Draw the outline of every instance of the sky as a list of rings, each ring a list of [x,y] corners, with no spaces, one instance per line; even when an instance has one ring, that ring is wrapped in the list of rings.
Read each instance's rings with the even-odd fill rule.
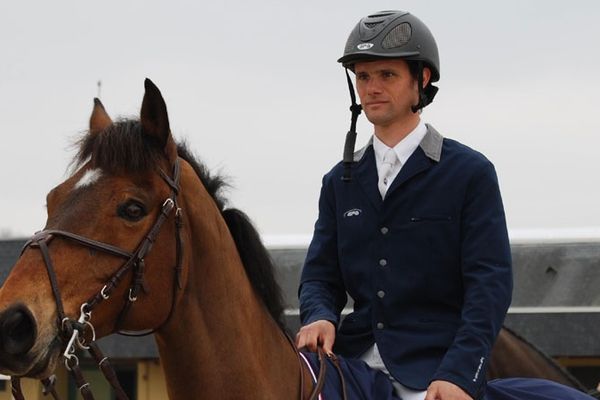
[[[229,205],[246,211],[268,242],[306,240],[312,234],[322,176],[341,159],[344,138],[349,125],[349,98],[343,70],[336,61],[341,55],[348,35],[360,18],[378,10],[407,9],[424,21],[437,39],[441,62],[440,90],[433,104],[427,107],[421,117],[442,133],[482,152],[496,165],[511,237],[576,235],[600,238],[600,189],[598,181],[600,58],[598,47],[600,2],[594,0],[558,1],[554,0],[456,1],[365,1],[345,0],[288,2],[271,0],[191,1],[152,1],[128,0],[31,2],[0,2],[0,237],[26,237],[45,226],[45,194],[67,177],[68,165],[75,152],[73,142],[86,130],[94,98],[99,95],[111,117],[139,116],[144,78],[149,77],[160,89],[166,101],[174,138],[185,141],[209,167],[230,177]],[[363,116],[359,122],[357,148],[368,141],[373,129]]]

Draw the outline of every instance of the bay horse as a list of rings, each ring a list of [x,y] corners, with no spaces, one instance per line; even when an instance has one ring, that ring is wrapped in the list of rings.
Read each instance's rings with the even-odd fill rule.
[[[311,377],[306,369],[299,370],[298,358],[281,327],[283,305],[267,253],[247,218],[235,209],[224,209],[224,199],[218,195],[224,183],[194,159],[184,145],[177,145],[171,135],[166,105],[158,89],[150,80],[146,80],[140,120],[112,121],[100,101],[96,99],[87,135],[82,139],[75,163],[77,171],[47,194],[48,219],[44,230],[29,242],[0,291],[0,374],[46,379],[61,362],[66,344],[64,326],[83,324],[99,338],[119,330],[134,331],[154,329],[170,399],[206,398],[211,399],[297,399],[312,388]]]
[[[576,378],[557,362],[533,344],[518,334],[507,327],[503,327],[500,332],[493,347],[486,375],[487,380],[515,377],[538,378],[548,379],[584,392],[588,392],[588,389]],[[596,399],[599,394],[595,390],[590,392]]]
[[[155,334],[170,399],[313,399],[316,393],[311,372],[305,367],[283,327],[283,303],[270,258],[248,218],[239,210],[226,208],[221,192],[224,182],[195,159],[185,145],[176,143],[171,134],[166,105],[159,90],[150,80],[146,80],[140,118],[112,121],[99,100],[95,100],[88,133],[81,140],[73,174],[47,194],[47,220],[45,228],[30,239],[0,291],[0,373],[17,377],[26,376],[45,380],[63,362],[70,371],[78,371],[77,347],[92,348],[96,339],[118,331],[150,331]],[[75,372],[82,393],[86,399],[90,390]],[[574,392],[564,399],[584,399]],[[505,387],[498,385],[495,390],[502,394]],[[101,368],[106,359],[97,357]],[[553,398],[527,396],[531,399]],[[489,400],[510,398],[499,396]]]

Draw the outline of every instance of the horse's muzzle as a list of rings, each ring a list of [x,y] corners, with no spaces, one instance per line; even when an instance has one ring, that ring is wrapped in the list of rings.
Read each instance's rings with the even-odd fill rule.
[[[37,329],[35,320],[30,310],[25,306],[21,304],[17,304],[8,308],[0,314],[0,369],[7,369],[11,370],[18,369],[18,364],[26,357],[24,357],[34,345],[37,337]]]

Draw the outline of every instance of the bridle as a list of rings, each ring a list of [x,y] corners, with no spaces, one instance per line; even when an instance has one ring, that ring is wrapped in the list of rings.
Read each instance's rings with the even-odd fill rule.
[[[162,178],[170,188],[170,195],[164,202],[154,224],[141,241],[133,253],[118,247],[66,231],[52,229],[40,231],[27,241],[21,253],[30,248],[38,248],[42,255],[56,304],[58,333],[61,340],[66,343],[63,355],[66,368],[73,376],[84,400],[93,400],[94,398],[79,368],[79,360],[75,353],[77,348],[89,351],[97,362],[105,376],[114,389],[118,400],[127,400],[128,398],[121,387],[112,368],[96,344],[95,331],[91,321],[92,311],[101,303],[108,300],[128,272],[132,270],[132,278],[127,297],[115,324],[114,331],[127,335],[133,335],[127,332],[120,332],[121,325],[132,306],[136,301],[141,290],[146,294],[148,290],[145,280],[145,258],[152,248],[161,228],[170,215],[175,209],[176,260],[174,285],[171,307],[166,319],[154,329],[133,336],[149,335],[159,329],[169,321],[173,313],[177,289],[182,289],[183,248],[181,235],[182,219],[182,210],[178,207],[177,197],[179,193],[180,167],[179,159],[176,159],[173,168],[172,178],[159,169]],[[53,263],[48,248],[50,241],[57,236],[88,248],[125,259],[124,263],[119,268],[99,291],[80,306],[80,317],[76,320],[70,319],[65,313]],[[51,394],[57,399],[53,377],[42,381],[45,393]],[[23,399],[18,378],[13,378],[13,394],[17,400]],[[86,333],[91,334],[91,340],[86,340]]]
[[[141,336],[154,333],[166,324],[171,318],[175,305],[177,290],[182,289],[183,255],[183,244],[181,236],[182,220],[182,211],[176,200],[180,190],[180,162],[179,158],[174,162],[172,178],[159,168],[160,175],[172,191],[164,202],[154,224],[138,245],[133,253],[118,247],[63,230],[49,229],[38,232],[25,243],[20,255],[30,248],[39,249],[42,255],[56,304],[58,333],[61,340],[66,343],[63,355],[65,366],[74,379],[84,400],[94,400],[89,383],[84,378],[79,365],[79,360],[75,353],[77,349],[86,350],[91,354],[115,392],[116,400],[130,400],[121,386],[114,371],[107,358],[103,355],[96,342],[95,329],[91,322],[92,312],[99,304],[109,299],[126,274],[131,270],[132,278],[125,304],[119,314],[113,332],[131,336]],[[88,248],[125,259],[124,263],[119,268],[99,291],[80,306],[80,316],[76,321],[66,316],[54,267],[48,247],[54,237],[66,239]],[[121,326],[132,305],[136,302],[140,290],[147,294],[148,290],[145,280],[145,258],[151,250],[161,228],[175,209],[176,261],[172,300],[169,313],[163,322],[151,330],[138,334],[120,331]],[[330,359],[338,371],[343,391],[343,399],[347,399],[343,376],[335,355],[326,356],[319,346],[318,356],[320,367],[319,376],[309,395],[309,400],[316,400],[321,391],[325,380],[326,358]],[[55,389],[55,376],[42,380],[44,395],[51,394],[55,400],[60,400]],[[11,377],[12,393],[15,400],[24,400],[19,377]],[[293,341],[286,335],[298,357],[300,364],[300,400],[304,399],[304,384],[303,365],[298,351]],[[86,340],[86,333],[91,333],[91,340]]]

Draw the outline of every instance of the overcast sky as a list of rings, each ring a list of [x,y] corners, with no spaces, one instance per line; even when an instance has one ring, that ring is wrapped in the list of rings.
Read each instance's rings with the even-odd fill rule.
[[[440,93],[421,116],[443,134],[481,151],[496,164],[511,232],[530,230],[579,230],[600,236],[600,201],[598,151],[600,144],[600,75],[600,2],[595,0],[557,1],[393,1],[305,0],[300,2],[272,1],[105,1],[0,2],[0,235],[27,236],[45,225],[45,193],[64,179],[73,151],[71,144],[86,127],[99,79],[102,83],[101,98],[111,116],[138,116],[145,76],[157,83],[167,102],[174,137],[186,141],[208,166],[231,177],[230,204],[247,212],[264,235],[310,235],[317,213],[317,201],[322,175],[340,159],[349,120],[349,100],[343,70],[337,63],[350,30],[365,14],[384,9],[407,9],[425,21],[437,39],[441,60]],[[373,130],[362,116],[357,147],[367,141]]]

